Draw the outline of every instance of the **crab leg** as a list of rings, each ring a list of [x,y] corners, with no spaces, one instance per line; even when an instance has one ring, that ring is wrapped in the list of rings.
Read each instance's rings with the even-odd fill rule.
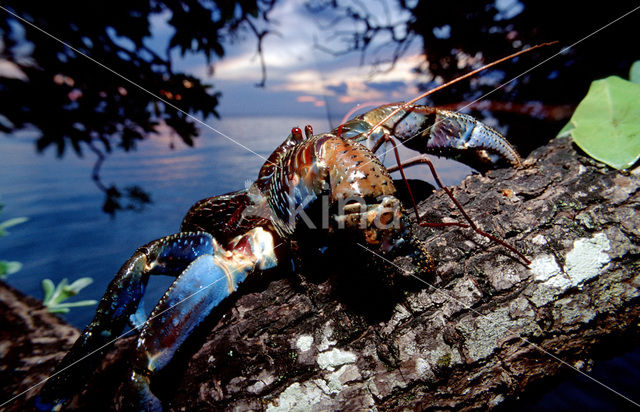
[[[57,405],[64,404],[90,376],[102,360],[106,346],[119,336],[130,321],[130,315],[136,313],[150,275],[161,275],[178,276],[193,261],[199,256],[212,253],[214,240],[209,234],[201,232],[192,233],[186,232],[158,239],[138,249],[134,254],[121,268],[110,284],[97,309],[95,317],[82,333],[66,356],[62,360],[35,400],[35,406],[40,410],[50,410]],[[74,365],[82,360],[80,365]]]
[[[274,267],[277,263],[274,250],[273,236],[263,228],[258,227],[232,240],[226,250],[213,240],[213,253],[198,257],[184,270],[167,291],[152,312],[143,327],[138,338],[132,372],[121,392],[120,401],[126,409],[162,410],[161,402],[150,390],[150,377],[170,362],[175,352],[195,329],[221,301],[233,293],[241,282],[252,272],[257,269],[262,270]]]

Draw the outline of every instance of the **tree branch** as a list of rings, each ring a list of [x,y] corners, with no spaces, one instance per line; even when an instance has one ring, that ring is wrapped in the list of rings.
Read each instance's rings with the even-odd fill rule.
[[[639,341],[637,324],[640,316],[638,257],[640,250],[637,210],[640,203],[640,177],[611,170],[577,153],[568,139],[557,139],[532,153],[521,170],[503,169],[469,177],[452,191],[480,227],[504,239],[524,252],[534,262],[529,268],[522,265],[507,251],[468,230],[413,228],[436,261],[435,274],[418,274],[427,284],[401,274],[411,260],[400,256],[391,266],[366,252],[302,267],[297,276],[270,275],[244,285],[237,298],[223,306],[183,350],[169,369],[154,381],[154,391],[162,396],[166,406],[174,410],[291,409],[295,407],[312,410],[397,409],[487,409],[518,397],[534,385],[560,373],[590,373],[588,367],[597,356],[611,356]],[[122,380],[135,339],[121,340],[76,402],[84,407],[110,408],[115,387]],[[420,210],[432,220],[460,219],[447,197],[440,190],[421,203]],[[30,384],[26,381],[6,387],[10,394],[17,393]],[[386,278],[361,268],[385,268]],[[612,393],[624,408],[632,404]],[[11,408],[21,408],[19,400]]]

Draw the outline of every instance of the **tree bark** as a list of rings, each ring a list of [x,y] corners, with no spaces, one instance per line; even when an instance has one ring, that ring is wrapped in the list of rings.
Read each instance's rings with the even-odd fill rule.
[[[486,409],[518,397],[535,383],[575,368],[587,373],[592,358],[605,343],[612,356],[622,340],[626,346],[638,344],[640,222],[638,218],[640,178],[614,171],[576,152],[568,139],[556,139],[531,154],[521,169],[502,169],[469,177],[451,191],[479,226],[515,246],[533,261],[528,268],[506,249],[467,229],[413,228],[436,262],[434,274],[419,273],[422,283],[397,268],[411,268],[407,258],[398,257],[392,266],[363,250],[352,259],[358,262],[334,261],[293,276],[271,275],[244,286],[238,297],[215,312],[168,369],[155,380],[153,388],[169,410],[305,410]],[[124,379],[126,359],[134,342],[131,337],[118,342],[75,405],[93,406],[108,409],[118,382]],[[432,220],[462,220],[444,192],[438,191],[421,203],[420,211]],[[46,374],[44,365],[36,365],[3,386],[16,394]],[[350,279],[350,272],[357,265],[385,267],[390,276],[361,273]],[[57,324],[38,336],[48,336],[64,326]],[[68,339],[49,356],[58,359],[60,348],[68,347]],[[12,404],[23,405],[24,396]]]
[[[18,395],[19,397],[0,408],[11,410],[24,410],[25,402],[36,394],[40,382],[46,379],[80,334],[78,330],[47,311],[38,300],[23,294],[3,282],[0,282],[0,404],[5,402]]]

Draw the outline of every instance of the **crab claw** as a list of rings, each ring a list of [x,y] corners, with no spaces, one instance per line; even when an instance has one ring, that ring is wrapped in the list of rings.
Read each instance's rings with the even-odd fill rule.
[[[88,381],[94,371],[99,365],[111,342],[118,338],[124,329],[130,322],[132,314],[136,313],[150,275],[161,275],[178,276],[194,259],[204,254],[211,254],[213,250],[213,240],[209,234],[201,233],[183,233],[162,238],[152,242],[138,249],[134,254],[122,267],[109,286],[107,291],[98,306],[95,317],[85,329],[56,369],[34,400],[34,407],[41,411],[57,410],[64,406],[77,391],[78,387]]]
[[[469,115],[443,110],[436,110],[434,124],[413,140],[404,140],[403,144],[420,152],[451,157],[475,168],[496,164],[499,158],[506,159],[512,166],[521,166],[521,159],[513,147],[500,133]]]
[[[120,393],[120,407],[126,410],[162,410],[162,403],[152,392],[149,385],[152,376],[170,362],[174,354],[191,333],[221,301],[233,293],[241,282],[252,272],[268,269],[277,265],[272,234],[259,227],[236,237],[222,246],[210,234],[203,232],[183,232],[156,240],[138,249],[119,271],[99,305],[95,318],[84,331],[34,400],[34,408],[43,411],[59,410],[64,407],[99,365],[110,343],[119,338],[122,331],[138,308],[150,275],[169,275],[177,278],[144,323],[135,329],[140,329],[130,379],[124,383]]]
[[[277,265],[272,234],[259,227],[231,240],[225,249],[212,238],[213,253],[200,255],[184,269],[169,288],[151,313],[141,329],[138,339],[130,377],[120,390],[121,409],[129,410],[162,410],[161,402],[150,389],[150,381],[154,374],[165,367],[171,360],[176,352],[195,329],[224,299],[233,294],[250,273],[271,268]]]
[[[485,169],[494,165],[501,157],[514,166],[521,166],[521,160],[516,150],[500,133],[469,115],[425,106],[405,105],[401,103],[397,103],[379,107],[352,120],[343,126],[344,134],[358,142],[369,134],[375,141],[385,133],[398,139],[405,146],[420,153],[452,158],[477,169]]]

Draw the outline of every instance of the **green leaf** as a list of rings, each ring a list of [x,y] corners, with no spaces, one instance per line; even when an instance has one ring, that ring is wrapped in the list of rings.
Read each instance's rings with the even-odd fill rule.
[[[68,308],[75,307],[91,306],[98,303],[96,300],[84,300],[80,301],[63,303],[55,306],[60,307],[70,307]]]
[[[617,169],[626,169],[632,166],[640,157],[640,84],[633,83],[615,76],[593,81],[587,95],[578,106],[570,121],[575,128],[569,132],[576,144],[588,155]]]
[[[7,276],[17,272],[18,271],[22,268],[22,264],[20,262],[14,261],[0,261],[0,279],[5,279]]]
[[[631,82],[635,83],[640,84],[640,60],[634,62],[631,67],[630,70],[629,78]]]
[[[47,302],[51,302],[50,301],[55,289],[55,286],[52,280],[48,279],[43,279],[41,283],[44,293],[43,305],[47,307]]]
[[[560,131],[557,136],[558,138],[563,137],[567,137],[571,135],[571,131],[576,127],[570,122],[568,122]]]
[[[81,290],[93,282],[93,279],[89,277],[84,277],[75,281],[71,284],[68,284],[68,281],[65,277],[56,287],[50,279],[45,279],[41,282],[44,293],[43,305],[47,308],[50,313],[68,313],[71,308],[75,307],[92,306],[98,302],[94,300],[85,300],[74,302],[61,303],[71,297],[77,295]]]
[[[98,303],[96,300],[84,300],[82,301],[63,303],[48,306],[48,311],[51,313],[69,313],[70,308],[77,307],[81,307],[92,306]]]
[[[8,233],[4,230],[10,227],[15,226],[24,222],[28,221],[28,218],[24,217],[16,217],[18,218],[13,218],[8,220],[1,223],[0,224],[0,236],[4,236]]]
[[[79,292],[84,288],[92,283],[93,283],[93,279],[89,277],[84,277],[75,281],[67,287],[70,289],[76,292],[74,293],[76,294]]]
[[[67,313],[71,310],[70,309],[62,307],[54,306],[47,306],[47,309],[49,313]]]
[[[68,285],[68,281],[67,278],[63,278],[60,282],[56,287],[54,293],[52,297],[52,301],[53,303],[57,303],[61,302],[69,297],[70,297],[70,295],[64,296],[65,294],[64,290],[65,290]]]

